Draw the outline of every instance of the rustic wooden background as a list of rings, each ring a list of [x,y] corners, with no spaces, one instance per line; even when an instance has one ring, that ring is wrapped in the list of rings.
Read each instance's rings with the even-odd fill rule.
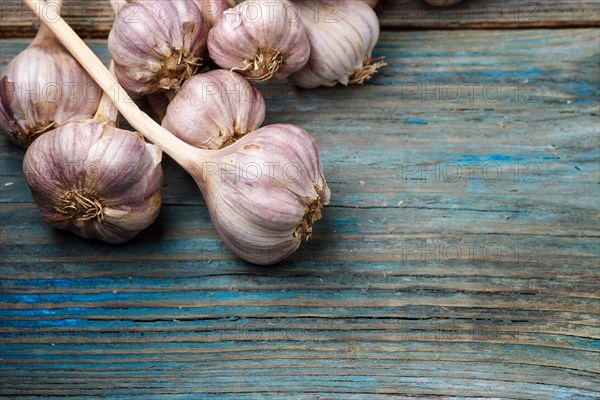
[[[332,204],[326,208],[312,239],[287,261],[272,267],[251,266],[234,258],[217,238],[203,201],[190,178],[169,159],[165,159],[164,207],[157,222],[128,244],[115,246],[86,241],[44,225],[20,171],[24,151],[0,137],[0,398],[57,398],[139,397],[145,399],[373,399],[394,398],[596,399],[600,397],[599,242],[600,30],[598,1],[506,1],[466,0],[461,6],[442,11],[428,7],[415,0],[387,1],[380,18],[384,29],[375,54],[386,56],[389,66],[366,86],[301,91],[282,83],[261,86],[268,103],[267,123],[296,122],[314,135],[320,146],[332,193]],[[104,1],[67,2],[66,15],[98,55],[108,60],[105,38],[112,19]],[[16,0],[2,1],[0,67],[24,49],[34,31],[32,19]]]

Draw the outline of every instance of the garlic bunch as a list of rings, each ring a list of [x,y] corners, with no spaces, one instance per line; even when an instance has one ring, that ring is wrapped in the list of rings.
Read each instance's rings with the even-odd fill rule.
[[[148,94],[164,89],[178,88],[183,81],[193,75],[202,63],[202,56],[206,49],[206,36],[202,14],[193,0],[130,0],[119,11],[109,34],[108,47],[115,64],[115,68],[118,80],[125,88],[139,94]]]
[[[251,86],[246,80],[236,73],[223,70],[215,70],[193,76],[184,83],[167,108],[166,114],[162,122],[163,127],[187,143],[200,148],[216,149],[229,145],[246,134],[259,128],[265,117],[265,102],[259,91]]]
[[[277,125],[262,128],[248,134],[230,146],[217,150],[200,149],[185,143],[157,124],[128,99],[127,94],[106,69],[94,54],[56,13],[42,14],[37,7],[43,0],[22,0],[26,5],[49,27],[109,96],[127,120],[148,139],[158,145],[189,173],[194,178],[205,197],[209,211],[219,234],[234,253],[245,260],[258,264],[271,264],[285,258],[297,248],[302,240],[310,238],[313,223],[321,217],[320,208],[329,202],[330,192],[325,181],[318,150],[312,138],[300,128],[290,125]]]
[[[290,81],[302,88],[315,88],[319,86],[334,86],[339,83],[344,85],[353,84],[362,84],[373,76],[378,69],[386,65],[385,62],[372,60],[372,52],[379,38],[379,22],[377,16],[371,7],[362,1],[348,0],[336,0],[325,2],[310,0],[295,0],[294,4],[302,17],[310,43],[311,49],[310,59],[305,67],[290,76]],[[332,7],[336,9],[332,16]]]
[[[284,259],[296,250],[303,240],[311,238],[313,224],[321,218],[321,207],[329,203],[330,193],[324,178],[318,150],[314,141],[306,132],[297,126],[280,124],[263,127],[249,134],[232,145],[212,153],[210,159],[200,164],[196,162],[188,166],[188,171],[194,176],[202,191],[208,206],[215,228],[228,247],[241,258],[254,264],[272,264]]]
[[[298,70],[306,64],[310,51],[310,47],[301,18],[296,13],[296,9],[286,1],[248,0],[224,12],[222,18],[209,33],[208,40],[209,57],[222,68],[238,72],[247,79],[261,81],[272,79],[284,79],[293,72]]]
[[[62,126],[47,133],[32,143],[25,155],[23,165],[25,177],[43,218],[55,228],[69,230],[84,238],[94,238],[110,243],[125,242],[150,225],[157,217],[161,203],[160,189],[162,182],[161,151],[155,146],[144,142],[136,133],[116,128],[114,124],[116,109],[107,103],[109,99],[105,97],[96,117],[76,116]]]
[[[27,147],[40,135],[63,124],[71,117],[78,114],[93,115],[97,108],[101,97],[101,90],[74,58],[64,50],[51,32],[43,25],[31,44],[11,61],[0,76],[0,131],[8,136],[17,145]],[[62,1],[42,6],[42,9],[54,7],[60,8]]]
[[[201,11],[204,21],[206,35],[221,18],[223,12],[229,8],[228,0],[193,0]]]

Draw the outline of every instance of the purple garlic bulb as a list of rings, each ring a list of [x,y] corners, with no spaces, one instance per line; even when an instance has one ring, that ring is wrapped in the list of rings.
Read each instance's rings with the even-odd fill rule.
[[[311,237],[313,224],[321,218],[321,208],[329,203],[330,191],[326,183],[316,143],[308,133],[297,126],[278,124],[261,128],[245,136],[234,144],[219,150],[210,152],[212,158],[190,166],[191,171],[204,195],[216,230],[229,248],[242,259],[257,264],[273,264],[289,256],[300,246],[301,242]]]
[[[162,126],[187,143],[200,148],[216,149],[229,145],[248,133],[259,128],[265,117],[265,102],[259,91],[251,86],[243,77],[236,73],[223,70],[215,70],[202,74],[196,75],[187,80],[169,104],[165,116],[162,121]]]
[[[161,203],[160,189],[162,182],[161,151],[155,146],[147,143],[136,133],[116,128],[110,122],[82,117],[76,117],[63,126],[43,135],[28,148],[24,158],[23,169],[34,199],[45,221],[55,228],[68,230],[84,238],[101,240],[110,243],[125,242],[150,225],[157,217]]]
[[[98,86],[72,56],[64,50],[46,27],[42,26],[31,44],[11,61],[0,76],[0,132],[8,136],[13,143],[26,148],[40,135],[63,124],[70,118],[76,115],[86,115],[91,116],[96,112],[102,93]]]
[[[202,57],[206,49],[206,38],[204,22],[200,10],[192,0],[130,0],[118,13],[108,38],[108,47],[115,64],[115,70],[118,81],[125,88],[138,94],[149,94],[160,90],[177,89],[183,81],[193,75],[202,63]]]
[[[310,46],[307,38],[302,20],[296,13],[296,9],[286,1],[274,1],[248,0],[224,12],[222,17],[208,34],[208,48],[211,59],[222,68],[238,72],[249,80],[262,81],[272,79],[276,80],[285,78],[305,65],[310,54]]]
[[[380,32],[379,21],[375,12],[366,2],[353,0],[334,0],[325,2],[312,0],[293,0],[294,4],[302,18],[311,47],[310,59],[304,67],[290,76],[290,81],[301,88],[315,88],[321,86],[329,86],[355,84],[362,84],[371,78],[378,69],[386,65],[383,61],[372,60],[372,52],[378,40]]]

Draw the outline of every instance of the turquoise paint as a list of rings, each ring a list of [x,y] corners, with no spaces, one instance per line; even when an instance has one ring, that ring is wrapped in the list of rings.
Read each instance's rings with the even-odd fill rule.
[[[425,125],[429,124],[430,123],[426,120],[422,119],[411,118],[407,118],[405,121],[405,124]]]
[[[516,156],[512,156],[507,154],[502,154],[497,153],[493,154],[464,154],[457,158],[457,162],[468,163],[476,163],[498,161],[496,162],[509,163],[520,162],[525,160],[529,160],[532,158],[528,158]]]
[[[86,320],[82,319],[67,318],[65,319],[41,320],[35,320],[31,321],[27,320],[0,320],[0,326],[8,327],[29,328],[56,327],[65,327],[86,326]]]

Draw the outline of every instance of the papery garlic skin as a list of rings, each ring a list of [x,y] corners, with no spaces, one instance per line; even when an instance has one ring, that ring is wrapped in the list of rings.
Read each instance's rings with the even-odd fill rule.
[[[350,0],[337,0],[324,2],[311,0],[297,0],[293,2],[302,18],[311,47],[310,59],[304,67],[290,76],[290,81],[301,88],[315,88],[321,86],[331,87],[336,85],[361,84],[370,79],[377,70],[387,64],[380,61],[372,63],[372,52],[378,40],[380,31],[378,17],[371,7],[362,1]]]
[[[121,243],[133,238],[137,233],[150,225],[157,217],[161,203],[160,189],[162,182],[161,152],[158,147],[144,142],[136,133],[119,129],[106,122],[83,117],[75,117],[65,125],[42,136],[29,147],[24,157],[23,168],[28,185],[44,219],[55,228],[69,230],[84,238],[90,239],[94,238],[110,243]]]
[[[296,250],[304,239],[311,238],[313,223],[321,218],[321,207],[329,203],[330,191],[325,180],[317,146],[309,134],[297,126],[279,124],[264,127],[244,137],[230,146],[215,152],[215,163],[205,162],[193,173],[203,193],[217,231],[228,247],[239,257],[249,262],[262,265],[273,264],[287,257]]]
[[[186,79],[193,75],[202,63],[202,57],[206,49],[206,36],[202,14],[193,0],[131,0],[119,11],[109,35],[108,45],[111,55],[115,62],[115,69],[118,81],[125,88],[138,94],[149,94],[160,90],[176,89]]]
[[[230,8],[227,0],[193,0],[197,6],[200,10],[204,19],[205,29],[206,35],[212,29],[221,18],[224,11]]]
[[[246,134],[259,128],[265,118],[266,108],[264,100],[259,91],[248,83],[243,77],[236,73],[224,70],[214,70],[206,73],[195,75],[186,81],[170,103],[167,108],[166,114],[162,121],[163,127],[187,143],[199,148],[212,149],[218,149],[234,142]]]
[[[70,118],[79,114],[92,116],[95,112],[103,92],[73,57],[65,51],[43,26],[40,32],[29,46],[12,60],[0,76],[0,131],[8,136],[13,143],[26,148],[40,135],[63,124]]]
[[[272,79],[277,80],[284,79],[305,65],[310,53],[310,47],[301,18],[296,13],[296,9],[286,1],[248,0],[224,12],[222,18],[208,34],[208,46],[210,58],[222,68],[238,72],[247,79],[261,81]]]

